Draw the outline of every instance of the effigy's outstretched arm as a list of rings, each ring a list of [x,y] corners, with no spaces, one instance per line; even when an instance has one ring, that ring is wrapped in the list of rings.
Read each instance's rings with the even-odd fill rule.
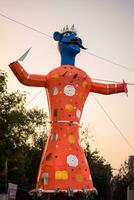
[[[106,95],[120,93],[125,92],[127,94],[128,92],[127,85],[123,79],[123,83],[115,84],[107,84],[92,82],[91,87],[91,92],[98,93]]]
[[[14,74],[21,83],[28,86],[44,87],[47,87],[47,76],[43,75],[30,74],[25,71],[25,70],[18,61],[15,62],[11,63],[9,66],[13,72]]]

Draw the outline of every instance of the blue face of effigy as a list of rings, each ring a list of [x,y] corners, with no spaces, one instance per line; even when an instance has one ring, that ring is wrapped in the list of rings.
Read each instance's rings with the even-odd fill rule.
[[[57,41],[59,42],[58,45],[61,56],[61,65],[67,65],[65,64],[74,65],[75,61],[75,56],[79,53],[80,53],[81,48],[84,49],[85,49],[82,44],[82,40],[79,38],[78,38],[76,33],[72,31],[66,31],[62,33],[56,32],[54,33],[53,38]]]

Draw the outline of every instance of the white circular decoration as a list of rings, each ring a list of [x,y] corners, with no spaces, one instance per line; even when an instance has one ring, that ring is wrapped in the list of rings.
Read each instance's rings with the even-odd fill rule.
[[[78,166],[78,159],[75,155],[69,154],[71,155],[67,156],[67,162],[69,166],[74,167]]]
[[[64,94],[67,96],[73,96],[75,93],[75,89],[73,85],[66,85],[64,88]]]
[[[51,91],[52,95],[54,95],[54,96],[58,94],[58,88],[57,87],[53,87]]]
[[[76,111],[76,115],[78,119],[79,118],[81,117],[81,112],[78,108]]]

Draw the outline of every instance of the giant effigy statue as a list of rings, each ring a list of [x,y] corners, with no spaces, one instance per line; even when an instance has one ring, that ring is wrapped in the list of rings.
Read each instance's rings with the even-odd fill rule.
[[[79,54],[81,49],[85,49],[82,44],[82,40],[78,37],[73,25],[70,29],[66,26],[61,32],[55,32],[53,37],[58,43],[58,47],[61,57],[61,64],[59,67],[55,68],[46,75],[28,74],[18,61],[14,62],[9,65],[15,75],[22,84],[29,86],[44,87],[46,90],[50,114],[51,127],[47,142],[40,163],[37,181],[36,189],[35,191],[45,196],[56,194],[65,194],[63,199],[69,195],[74,195],[82,193],[88,195],[97,192],[93,184],[89,167],[83,150],[80,144],[79,131],[81,115],[86,98],[90,92],[102,94],[106,95],[127,92],[127,86],[125,82],[118,84],[105,84],[93,82],[89,75],[81,69],[75,66],[75,58],[77,54]]]

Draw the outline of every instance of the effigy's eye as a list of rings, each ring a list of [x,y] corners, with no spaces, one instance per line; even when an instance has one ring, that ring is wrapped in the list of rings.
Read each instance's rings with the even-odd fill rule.
[[[63,37],[67,37],[70,36],[70,33],[65,33],[64,32]]]

